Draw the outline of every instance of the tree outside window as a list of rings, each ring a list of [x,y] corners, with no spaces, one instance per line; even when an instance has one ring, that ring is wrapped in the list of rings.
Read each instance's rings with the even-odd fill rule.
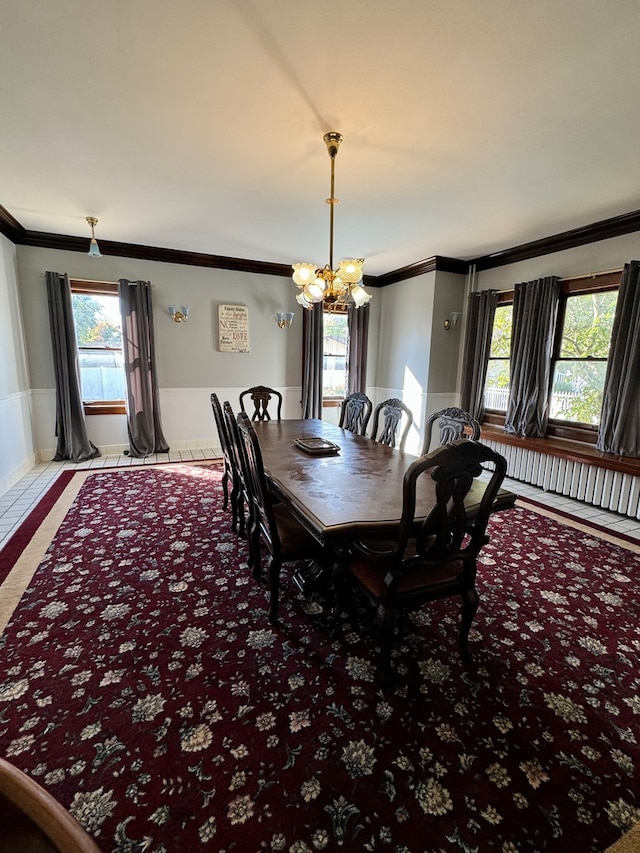
[[[510,370],[510,346],[513,310],[513,304],[497,305],[495,312],[492,335],[485,387],[484,404],[486,409],[502,412],[506,412],[509,394]]]
[[[564,314],[554,356],[550,409],[550,418],[590,425],[598,425],[600,420],[605,375],[618,292],[615,290],[568,296],[564,302]]]

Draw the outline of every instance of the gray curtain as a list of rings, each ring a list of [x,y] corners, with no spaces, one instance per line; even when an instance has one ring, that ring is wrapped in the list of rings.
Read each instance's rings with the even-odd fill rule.
[[[78,463],[102,455],[88,438],[81,392],[79,362],[69,280],[67,275],[47,271],[45,275],[53,352],[53,360],[56,388],[56,421],[55,432],[57,439],[57,446],[54,461],[70,460]]]
[[[514,292],[513,318],[510,357],[510,390],[505,422],[506,431],[524,436],[541,437],[546,435],[548,416],[548,400],[551,364],[559,302],[560,282],[557,277],[551,276],[530,282],[516,284]]]
[[[302,414],[303,418],[322,418],[322,402],[323,378],[322,374],[323,362],[323,303],[315,303],[312,308],[303,310],[303,345]]]
[[[347,305],[348,333],[349,338],[347,364],[347,394],[360,393],[366,393],[366,378],[369,318],[369,305],[365,305],[359,308],[352,304]]]
[[[119,291],[123,338],[123,352],[127,392],[127,421],[131,456],[141,458],[156,453],[168,452],[169,448],[162,431],[159,403],[159,392],[156,365],[154,331],[150,282],[132,282],[122,279],[119,282]]]
[[[468,302],[468,315],[463,360],[463,367],[461,387],[461,408],[470,413],[472,417],[481,422],[484,417],[484,391],[492,334],[494,317],[498,299],[498,291],[487,290],[469,294]]]
[[[612,331],[612,336],[605,380],[602,411],[597,446],[599,450],[625,456],[640,457],[640,261],[633,261],[625,265],[621,281]]]

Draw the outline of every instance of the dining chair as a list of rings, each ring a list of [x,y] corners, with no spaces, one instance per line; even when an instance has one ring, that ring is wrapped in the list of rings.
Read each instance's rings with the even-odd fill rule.
[[[249,498],[251,505],[249,516],[249,538],[254,574],[259,574],[261,566],[261,543],[268,550],[268,577],[270,590],[269,619],[272,624],[277,624],[281,567],[283,563],[301,560],[324,560],[323,549],[282,503],[275,503],[271,498],[267,486],[261,450],[256,432],[247,414],[240,411],[237,420],[239,435],[243,450]]]
[[[211,404],[218,433],[223,459],[224,468],[222,480],[223,494],[223,509],[227,509],[229,505],[230,495],[233,489],[235,475],[228,434],[222,410],[222,406],[216,393],[211,393]]]
[[[338,588],[341,599],[345,603],[344,580],[352,580],[377,609],[381,630],[381,667],[383,685],[389,686],[392,682],[391,660],[398,611],[417,609],[425,602],[459,595],[462,604],[459,638],[460,655],[466,664],[470,659],[468,640],[470,628],[478,607],[479,597],[476,587],[477,557],[488,540],[487,526],[494,499],[506,474],[507,462],[502,456],[487,446],[473,440],[459,439],[415,460],[407,469],[403,483],[403,511],[397,537],[384,543],[357,542],[352,545],[348,559],[342,563]],[[482,473],[482,464],[492,462],[493,473],[485,489],[477,511],[471,520],[466,516],[465,499],[474,481]],[[431,478],[437,502],[424,519],[419,518],[417,494],[425,478]]]
[[[0,850],[39,853],[101,853],[98,845],[69,812],[32,778],[10,763],[0,757]]]
[[[273,397],[277,406],[276,411],[276,419],[281,421],[282,395],[279,391],[266,386],[260,385],[247,389],[240,394],[239,400],[242,413],[246,412],[244,402],[245,398],[249,397],[253,403],[254,409],[250,419],[262,421],[272,419],[269,410],[269,404]]]
[[[372,439],[392,447],[398,446],[400,450],[404,450],[407,434],[413,422],[413,416],[411,410],[400,400],[396,398],[389,398],[376,406],[374,410],[371,435]],[[400,431],[400,423],[404,423]],[[382,420],[379,426],[381,416]]]
[[[438,420],[439,437],[438,446],[450,443],[459,438],[468,437],[475,441],[479,440],[481,435],[481,424],[467,412],[457,407],[448,407],[434,413],[427,419],[421,455],[427,454],[430,449],[434,424]]]
[[[366,394],[359,392],[355,392],[344,398],[341,404],[339,423],[339,427],[359,435],[365,436],[368,424],[372,411],[372,402]]]
[[[250,511],[248,492],[240,442],[237,427],[236,416],[229,402],[224,400],[223,407],[223,419],[229,442],[230,456],[234,472],[234,486],[231,496],[232,506],[235,506],[235,525],[231,527],[239,536],[246,537],[248,530],[248,521],[247,516]]]

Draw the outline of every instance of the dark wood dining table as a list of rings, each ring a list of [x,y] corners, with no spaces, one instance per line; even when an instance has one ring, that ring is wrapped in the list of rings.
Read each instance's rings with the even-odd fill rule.
[[[322,420],[306,419],[254,422],[262,453],[266,476],[275,495],[322,545],[338,548],[358,539],[390,538],[397,531],[402,512],[404,473],[416,457],[342,429]],[[304,451],[295,444],[295,440],[306,437],[322,438],[339,446],[339,451],[329,455],[315,456]],[[426,516],[435,503],[434,485],[430,478],[421,478],[417,498],[417,517]],[[481,480],[475,480],[467,500],[470,519],[480,502],[485,486]],[[514,493],[503,490],[493,508],[506,509],[514,505],[516,497]]]

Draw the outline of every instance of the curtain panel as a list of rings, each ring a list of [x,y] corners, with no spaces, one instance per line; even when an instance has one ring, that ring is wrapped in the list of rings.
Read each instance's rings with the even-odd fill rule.
[[[492,335],[494,317],[498,299],[498,291],[487,290],[469,294],[468,302],[468,313],[463,358],[463,365],[461,387],[461,408],[470,413],[472,417],[481,422],[485,415],[484,392]]]
[[[548,397],[550,381],[550,373],[559,303],[560,283],[558,277],[552,276],[530,282],[516,284],[514,292],[513,319],[510,358],[510,390],[505,422],[505,431],[523,436],[542,437],[546,435],[548,416]]]
[[[302,388],[302,418],[322,418],[322,404],[323,378],[322,374],[323,362],[323,308],[322,303],[315,303],[311,309],[303,309],[303,365]]]
[[[127,391],[127,422],[130,445],[129,455],[138,458],[143,458],[155,453],[169,452],[169,446],[164,437],[161,422],[155,351],[155,341],[150,283],[141,281],[131,282],[121,278],[119,282],[119,291],[123,338],[123,354]]]
[[[79,462],[101,456],[99,451],[88,438],[81,391],[79,358],[78,353],[70,287],[68,275],[47,271],[45,275],[53,354],[53,361],[56,389],[56,415],[55,432],[57,443],[54,461],[69,460]]]
[[[602,410],[597,445],[599,450],[625,456],[640,457],[640,261],[632,261],[624,266],[612,329],[612,335],[605,379]]]
[[[347,307],[348,329],[347,383],[347,395],[355,393],[366,393],[366,378],[368,343],[369,311],[368,304],[359,308],[350,303]]]

